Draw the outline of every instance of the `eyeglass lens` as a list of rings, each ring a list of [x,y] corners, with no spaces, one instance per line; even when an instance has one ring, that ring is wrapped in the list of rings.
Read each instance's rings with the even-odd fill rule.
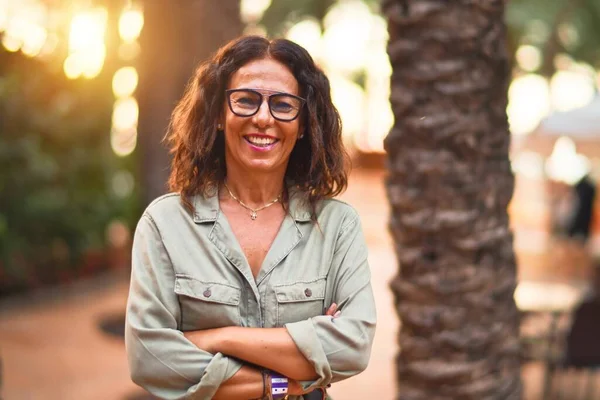
[[[240,116],[252,116],[258,111],[262,103],[262,95],[257,92],[249,90],[237,90],[229,93],[230,104],[232,112]],[[268,102],[270,111],[274,118],[282,120],[293,120],[299,113],[301,106],[301,100],[290,95],[284,94],[274,94],[269,96]]]

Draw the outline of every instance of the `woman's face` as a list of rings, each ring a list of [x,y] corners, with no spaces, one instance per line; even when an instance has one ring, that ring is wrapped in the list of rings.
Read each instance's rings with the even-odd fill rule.
[[[300,117],[288,122],[275,119],[269,109],[268,95],[276,93],[285,93],[298,96],[299,92],[298,82],[288,68],[283,64],[275,60],[267,58],[249,62],[243,66],[231,76],[228,89],[252,89],[264,96],[257,113],[247,117],[237,115],[232,112],[226,98],[224,106],[224,117],[223,121],[225,136],[225,143],[226,163],[228,171],[235,169],[241,172],[281,173],[282,177],[285,173],[290,155],[298,139],[300,127]],[[259,101],[256,95],[248,96],[243,92],[236,92],[231,98],[234,109],[240,114],[240,110],[249,109],[254,104],[258,105]],[[277,96],[271,102],[277,115],[277,109],[287,112],[289,105],[284,98]]]

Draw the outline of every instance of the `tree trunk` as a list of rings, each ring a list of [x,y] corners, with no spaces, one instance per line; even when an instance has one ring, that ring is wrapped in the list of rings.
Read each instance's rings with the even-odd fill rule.
[[[401,271],[391,284],[402,326],[398,339],[401,351],[397,358],[398,399],[411,400],[462,399],[520,399],[521,393],[518,329],[519,319],[513,296],[516,283],[516,266],[507,208],[513,192],[514,181],[508,156],[510,139],[506,114],[509,67],[505,41],[504,0],[384,0],[382,7],[388,21],[389,33],[388,53],[392,64],[391,100],[396,122],[385,141],[388,161],[387,193],[392,212],[390,226]]]
[[[140,38],[141,52],[139,63],[140,83],[138,98],[140,109],[138,138],[141,152],[141,171],[143,190],[143,202],[147,204],[167,190],[166,183],[169,173],[170,156],[162,142],[166,132],[172,110],[182,95],[186,84],[191,77],[197,64],[206,59],[221,46],[242,33],[243,26],[241,22],[239,0],[149,0],[144,3],[145,25]]]

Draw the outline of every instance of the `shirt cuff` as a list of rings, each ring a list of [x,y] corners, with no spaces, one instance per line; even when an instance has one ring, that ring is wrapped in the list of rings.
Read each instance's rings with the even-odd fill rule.
[[[243,364],[236,359],[226,356],[221,353],[216,353],[206,368],[200,382],[192,387],[188,391],[188,395],[190,399],[201,400],[208,400],[212,399],[222,383],[229,379],[239,371]]]
[[[300,351],[309,362],[313,365],[318,376],[318,379],[314,381],[304,381],[300,382],[304,389],[314,389],[327,386],[330,382],[332,378],[332,372],[325,352],[313,324],[312,319],[285,324],[285,327]]]

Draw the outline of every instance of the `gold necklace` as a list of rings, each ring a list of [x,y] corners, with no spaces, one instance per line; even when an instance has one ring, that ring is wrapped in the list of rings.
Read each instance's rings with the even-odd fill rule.
[[[282,194],[280,194],[277,198],[270,202],[258,208],[254,209],[248,206],[235,196],[231,191],[225,182],[224,181],[224,185],[232,198],[238,202],[241,206],[252,212],[251,213],[250,216],[252,220],[256,220],[257,218],[257,212],[262,210],[280,201]]]

